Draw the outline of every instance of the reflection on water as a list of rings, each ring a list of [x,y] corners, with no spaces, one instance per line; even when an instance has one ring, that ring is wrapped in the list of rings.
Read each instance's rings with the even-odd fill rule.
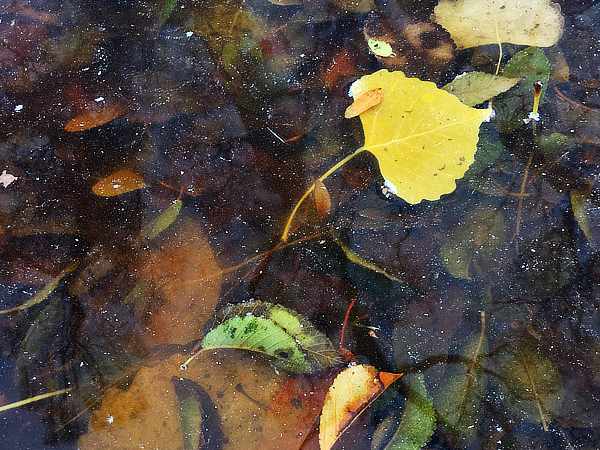
[[[516,18],[501,27],[503,59],[497,68],[498,44],[464,46],[451,25],[431,15],[438,1],[300,0],[162,0],[123,2],[9,0],[0,5],[0,309],[1,350],[0,406],[48,393],[55,395],[0,412],[2,448],[46,449],[320,448],[332,426],[337,448],[487,448],[599,448],[600,442],[599,192],[600,66],[600,2],[561,1],[561,13],[547,2],[479,1],[482,25],[500,20],[499,2]],[[464,72],[498,73],[509,79],[505,88],[494,91],[497,81],[471,87],[472,105],[492,103],[497,115],[481,126],[475,162],[453,191],[435,201],[405,202],[381,176],[381,161],[364,151],[316,186],[289,222],[290,211],[312,182],[365,142],[359,118],[344,119],[350,84],[383,68],[444,86]],[[336,402],[349,402],[347,422],[327,424],[328,388],[346,365],[367,364],[365,381],[341,386]],[[519,17],[528,16],[539,33],[538,14],[564,16],[564,27],[541,31],[561,38],[541,48],[536,41],[510,43]],[[396,171],[407,174],[410,189],[426,190],[434,180],[420,175],[430,156],[410,162],[406,152]],[[419,126],[428,131],[444,107],[441,103],[410,130],[389,125],[403,139]],[[524,121],[532,111],[534,81],[544,82],[539,122]],[[419,108],[410,92],[397,100],[407,115]],[[359,377],[362,365],[337,377]],[[200,349],[185,371],[179,365]],[[281,240],[287,222],[290,236]]]

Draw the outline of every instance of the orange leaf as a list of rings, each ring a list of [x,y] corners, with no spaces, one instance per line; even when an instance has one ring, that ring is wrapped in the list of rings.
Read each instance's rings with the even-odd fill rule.
[[[379,372],[375,367],[368,365],[356,365],[343,370],[335,379],[326,396],[320,419],[319,440],[321,450],[330,450],[341,435],[349,428],[353,421],[375,401],[385,390],[391,384],[403,375],[384,372]]]
[[[383,99],[383,89],[381,88],[371,90],[367,91],[358,96],[350,106],[346,110],[344,116],[346,118],[352,118],[358,116],[364,112],[377,105],[381,103]]]
[[[118,104],[108,105],[100,109],[87,110],[77,115],[68,121],[64,126],[64,130],[68,132],[79,132],[84,131],[104,125],[110,122],[124,113],[125,109],[122,105]]]
[[[316,211],[319,217],[323,219],[328,216],[331,210],[331,198],[326,186],[321,180],[316,180],[313,192],[313,197]]]
[[[98,196],[105,197],[111,197],[121,195],[125,193],[144,188],[146,186],[142,177],[137,173],[129,169],[120,169],[95,183],[91,190]]]

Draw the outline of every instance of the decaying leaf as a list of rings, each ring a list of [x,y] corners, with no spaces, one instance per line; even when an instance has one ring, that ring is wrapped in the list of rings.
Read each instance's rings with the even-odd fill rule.
[[[189,219],[177,221],[177,232],[157,248],[151,250],[141,262],[138,271],[138,282],[144,283],[143,295],[149,296],[152,300],[148,305],[146,311],[139,307],[139,320],[145,323],[144,340],[149,347],[158,344],[184,344],[196,339],[202,327],[210,318],[218,301],[223,273],[201,225]]]
[[[451,94],[436,87],[434,83],[406,77],[401,71],[391,72],[384,69],[369,75],[364,76],[352,84],[351,95],[355,98],[370,90],[383,89],[384,97],[381,103],[360,115],[365,137],[364,149],[372,153],[378,161],[381,173],[389,190],[412,205],[425,200],[438,200],[441,195],[453,192],[456,188],[456,180],[462,177],[473,162],[481,123],[489,117],[490,111],[468,107]]]
[[[181,399],[174,384],[185,380],[188,386],[199,389],[209,397],[211,405],[204,404],[204,420],[209,422],[203,427],[205,447],[209,449],[235,450],[241,448],[271,450],[281,449],[299,450],[317,418],[330,378],[316,378],[304,376],[293,377],[283,372],[277,373],[268,361],[256,355],[233,350],[216,350],[203,355],[183,373],[178,367],[184,355],[177,354],[164,361],[156,361],[140,369],[127,390],[116,387],[109,388],[103,397],[101,405],[92,412],[88,432],[79,439],[80,450],[137,450],[141,449],[180,450],[185,449],[185,437],[181,419]]]
[[[482,369],[481,363],[487,348],[487,341],[483,330],[480,335],[474,336],[470,343],[465,348],[463,354],[466,360],[465,364],[456,364],[450,365],[446,377],[446,383],[442,385],[434,399],[435,404],[441,426],[446,431],[457,441],[467,444],[476,435],[481,401],[485,392],[486,378]]]
[[[561,401],[561,393],[562,387],[560,373],[549,359],[538,352],[530,342],[524,341],[511,351],[501,354],[498,361],[501,373],[504,378],[504,386],[509,397],[509,403],[514,411],[518,412],[527,419],[539,422],[546,432],[553,416],[559,409]]]
[[[354,100],[352,104],[345,110],[344,117],[347,118],[352,118],[358,116],[366,111],[371,108],[379,104],[383,99],[383,89],[375,89],[370,91],[365,92],[356,98]]]
[[[327,393],[321,414],[319,430],[319,441],[321,450],[327,450],[331,449],[340,436],[350,425],[357,416],[362,412],[391,384],[403,375],[378,371],[375,367],[368,365],[356,365],[347,368],[338,374]]]
[[[220,443],[211,441],[222,441],[222,433],[219,421],[211,412],[215,407],[209,396],[195,383],[187,379],[177,377],[173,377],[172,382],[174,386],[179,412],[179,416],[183,442],[183,450],[196,450],[213,447]]]
[[[340,362],[339,355],[327,337],[316,329],[312,324],[293,311],[281,306],[259,301],[254,301],[231,306],[222,311],[216,325],[204,337],[201,344],[203,349],[233,348],[247,350],[264,354],[272,359],[274,365],[292,373],[311,373],[331,367]]]
[[[471,265],[473,261],[487,268],[486,260],[491,260],[497,250],[505,241],[505,226],[503,212],[489,208],[479,208],[474,210],[464,224],[457,226],[449,235],[439,250],[443,264],[453,277],[469,280],[472,278]]]
[[[424,379],[423,374],[417,374],[411,377],[409,384],[409,392],[405,408],[399,425],[391,439],[385,447],[385,450],[419,450],[425,446],[431,438],[435,429],[436,421],[435,411],[433,406],[433,402],[427,390]]]
[[[564,20],[559,5],[549,0],[440,0],[434,11],[433,20],[441,25],[449,31],[453,39],[460,48],[467,48],[497,43],[508,43],[541,47],[549,47],[555,44],[561,37],[564,26]]]
[[[97,196],[104,197],[111,197],[121,195],[133,191],[144,188],[146,185],[141,175],[129,169],[120,169],[101,179],[93,185],[92,190]]]
[[[157,217],[144,229],[143,234],[147,239],[154,239],[161,233],[172,225],[178,217],[182,207],[182,200],[177,199]]]
[[[460,75],[442,88],[456,96],[465,104],[469,106],[474,106],[491,99],[501,93],[510,89],[519,82],[519,78],[508,78],[482,72],[468,72]]]
[[[327,188],[325,184],[322,181],[318,180],[315,183],[315,187],[313,191],[313,197],[315,208],[319,217],[323,219],[329,215],[331,211],[331,197]]]
[[[102,126],[110,122],[124,114],[127,109],[118,103],[116,104],[107,105],[103,107],[82,112],[71,119],[64,125],[64,130],[68,132],[79,132]]]
[[[592,243],[594,243],[594,235],[588,216],[587,210],[592,207],[589,198],[589,192],[583,191],[574,191],[576,190],[570,192],[571,207],[575,218],[580,228],[588,240]]]
[[[30,299],[19,305],[8,309],[0,310],[0,315],[12,313],[24,310],[41,303],[47,299],[58,286],[65,276],[74,271],[78,267],[78,263],[72,263],[53,279],[43,288],[34,295]]]

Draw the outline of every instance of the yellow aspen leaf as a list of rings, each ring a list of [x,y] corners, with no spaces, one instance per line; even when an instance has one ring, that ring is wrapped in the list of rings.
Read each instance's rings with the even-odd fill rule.
[[[469,48],[488,44],[507,43],[540,47],[550,47],[558,42],[564,29],[564,20],[559,5],[549,0],[440,0],[434,11],[433,21],[443,26],[449,33],[459,48]]]
[[[369,109],[380,104],[383,99],[383,89],[374,89],[374,90],[365,92],[354,100],[353,102],[345,111],[344,118],[352,118],[358,116]]]
[[[113,105],[108,105],[99,109],[93,109],[82,112],[71,119],[64,125],[64,130],[68,132],[81,132],[104,125],[119,117],[125,113],[125,108],[119,104],[115,104]]]
[[[317,213],[320,218],[326,218],[329,214],[331,210],[331,198],[328,189],[322,181],[318,180],[315,183],[315,187],[313,191],[313,196],[315,208]]]
[[[376,89],[382,89],[384,94],[382,103],[364,112],[360,116],[364,131],[365,141],[363,149],[373,154],[378,161],[380,170],[389,191],[413,205],[425,200],[438,200],[441,195],[453,192],[456,188],[456,180],[462,178],[469,167],[474,161],[480,126],[490,115],[490,110],[477,109],[464,105],[456,96],[436,87],[434,83],[423,81],[417,78],[409,78],[401,71],[390,72],[384,69],[365,76],[353,83],[350,92],[353,98],[358,98],[365,92]]]
[[[144,188],[146,186],[141,175],[129,169],[120,169],[101,179],[93,185],[92,190],[97,196],[104,197],[111,197],[121,195],[136,190]]]
[[[351,424],[357,416],[362,413],[389,386],[403,375],[378,371],[375,367],[368,365],[355,365],[347,368],[337,375],[329,389],[325,399],[320,419],[319,432],[319,442],[321,450],[328,450],[332,448],[340,436]]]

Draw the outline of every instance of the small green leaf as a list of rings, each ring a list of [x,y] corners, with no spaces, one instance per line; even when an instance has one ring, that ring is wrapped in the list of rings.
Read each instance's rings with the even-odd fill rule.
[[[390,44],[387,42],[370,38],[367,43],[369,48],[374,55],[385,58],[390,57],[396,56]]]
[[[229,306],[221,314],[221,319],[217,319],[218,324],[207,333],[201,344],[203,349],[228,348],[242,349],[262,353],[271,357],[276,366],[293,373],[311,373],[339,364],[339,356],[329,340],[309,322],[294,312],[281,306],[258,301]]]
[[[161,233],[174,223],[177,218],[178,217],[182,207],[182,201],[178,198],[154,220],[143,230],[143,235],[148,239],[154,239]]]
[[[72,263],[53,279],[43,288],[32,297],[22,304],[8,309],[0,310],[0,315],[12,313],[24,310],[32,307],[46,300],[59,285],[65,276],[74,271],[78,267],[78,263]]]
[[[569,146],[573,145],[574,139],[561,133],[553,132],[553,133],[540,135],[538,139],[538,143],[545,157],[555,159],[561,156],[561,154],[566,153]]]
[[[409,392],[407,402],[399,425],[394,435],[385,448],[387,450],[418,450],[425,446],[431,438],[435,429],[436,422],[436,418],[432,400],[428,393],[422,374],[417,374],[411,377],[409,384]]]
[[[590,205],[589,197],[589,193],[584,191],[571,191],[570,194],[571,205],[574,217],[585,236],[590,242],[593,242],[593,235],[587,213],[587,209]]]
[[[169,19],[173,12],[177,4],[177,0],[164,0],[161,10],[159,14],[159,25],[162,26]]]
[[[179,404],[179,411],[180,421],[184,444],[184,450],[197,450],[201,448],[203,410],[201,402],[196,391],[199,389],[193,382],[185,379],[173,379],[177,400]]]
[[[465,104],[469,106],[475,106],[493,98],[500,94],[509,90],[519,82],[520,78],[509,78],[481,72],[468,72],[460,75],[442,88],[456,96]]]
[[[540,80],[543,84],[542,96],[540,102],[542,103],[551,73],[551,64],[541,48],[529,47],[516,53],[509,61],[502,72],[502,76],[509,78],[520,78],[521,80],[516,87],[499,96],[494,105],[497,115],[496,121],[503,132],[509,132],[524,125],[523,119],[527,118],[533,107],[533,84]],[[543,112],[543,104],[541,103],[541,109]]]

